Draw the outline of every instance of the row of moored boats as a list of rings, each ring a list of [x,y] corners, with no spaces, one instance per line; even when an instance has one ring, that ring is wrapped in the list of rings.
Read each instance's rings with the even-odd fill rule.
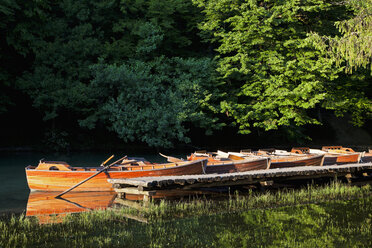
[[[103,171],[96,176],[93,176],[104,168],[102,167],[73,167],[65,162],[49,161],[40,161],[37,166],[30,166],[26,167],[26,174],[29,187],[32,190],[47,191],[63,191],[70,188],[78,183],[91,176],[95,177],[75,189],[79,191],[112,191],[112,185],[106,181],[109,179],[147,177],[189,175],[200,174],[228,173],[281,168],[301,166],[315,166],[367,162],[372,162],[372,151],[366,152],[356,152],[352,149],[339,146],[328,146],[321,149],[311,149],[306,147],[294,148],[290,151],[271,149],[261,149],[257,151],[245,150],[238,152],[227,152],[219,151],[215,152],[199,151],[193,153],[185,159],[162,155],[167,158],[168,163],[152,163],[140,158],[129,158],[125,157],[117,163]]]

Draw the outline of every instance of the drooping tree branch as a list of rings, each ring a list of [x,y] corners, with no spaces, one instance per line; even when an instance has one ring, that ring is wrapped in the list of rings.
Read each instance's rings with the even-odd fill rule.
[[[343,36],[339,37],[324,37],[312,32],[311,37],[318,48],[326,52],[330,56],[335,59],[338,67],[346,61],[345,72],[351,73],[359,67],[368,68],[368,65],[372,70],[372,0],[356,1],[357,0],[342,1],[341,3],[350,8],[354,11],[355,16],[347,20],[336,22],[335,25]],[[340,4],[340,2],[334,4]]]

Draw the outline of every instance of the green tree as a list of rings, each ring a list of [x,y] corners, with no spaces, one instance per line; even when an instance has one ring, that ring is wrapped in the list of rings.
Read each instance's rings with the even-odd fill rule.
[[[337,116],[342,116],[346,113],[351,113],[352,118],[351,122],[355,125],[360,126],[364,125],[364,119],[372,119],[372,104],[371,100],[372,94],[371,88],[372,76],[372,16],[372,0],[361,1],[350,0],[346,1],[332,2],[332,6],[345,6],[352,15],[334,23],[340,33],[329,35],[323,35],[316,32],[312,32],[309,37],[313,41],[313,45],[331,59],[335,61],[337,66],[343,68],[347,74],[354,74],[349,76],[345,75],[341,76],[341,80],[337,80],[331,83],[329,89],[330,93],[328,98],[324,105],[330,109],[334,109]]]
[[[53,130],[77,129],[79,125],[84,128],[95,128],[97,121],[102,122],[126,141],[141,141],[154,146],[169,146],[173,140],[187,141],[186,133],[191,122],[212,129],[206,123],[214,119],[206,116],[202,111],[211,108],[203,97],[210,99],[211,95],[205,87],[212,79],[213,62],[205,56],[204,48],[197,34],[197,24],[202,15],[191,1],[174,0],[158,1],[123,0],[103,1],[84,1],[61,0],[56,2],[42,1],[20,2],[15,25],[10,31],[6,42],[27,60],[31,61],[30,66],[17,80],[17,87],[29,95],[33,102],[33,106],[44,114],[44,119],[52,129],[49,136],[60,140]],[[129,114],[131,108],[139,110]],[[65,138],[69,136],[66,132],[62,132]],[[144,130],[135,130],[142,125]],[[138,103],[137,98],[145,100]]]
[[[307,37],[312,30],[324,34],[333,34],[338,31],[331,27],[337,18],[344,18],[348,14],[342,6],[333,6],[325,1],[310,0],[302,1],[289,0],[285,1],[262,0],[237,1],[225,0],[216,1],[206,0],[195,0],[196,4],[201,8],[205,15],[205,20],[200,26],[206,35],[210,34],[210,40],[217,44],[216,55],[219,62],[217,70],[220,74],[223,85],[219,88],[224,99],[221,103],[221,110],[232,119],[239,128],[239,133],[246,134],[251,132],[252,128],[261,128],[267,131],[284,127],[297,136],[298,127],[309,124],[320,124],[315,115],[310,112],[315,109],[327,108],[341,110],[348,106],[348,95],[358,93],[350,87],[344,87],[341,82],[336,81],[342,69],[335,66],[335,59],[329,58],[313,46],[312,40]],[[360,106],[353,108],[355,116],[361,122],[369,104],[368,99],[359,92],[359,100]],[[352,91],[339,95],[335,95],[347,89]],[[337,104],[330,103],[337,98]]]
[[[92,129],[98,122],[103,122],[109,129],[114,131],[125,141],[140,141],[148,145],[158,147],[170,147],[174,141],[188,142],[186,123],[192,123],[208,130],[212,129],[212,125],[216,120],[203,113],[210,111],[210,106],[206,102],[211,95],[206,86],[210,81],[213,73],[210,59],[187,59],[175,57],[171,58],[159,57],[150,62],[146,62],[139,60],[134,60],[118,65],[99,64],[93,67],[95,74],[91,87],[95,89],[98,110],[81,122],[82,125]]]
[[[372,0],[356,1],[358,0],[347,0],[349,1],[334,2],[333,5],[346,5],[354,15],[348,19],[335,22],[335,24],[341,34],[340,36],[322,36],[317,33],[312,33],[312,38],[314,38],[314,44],[323,51],[328,53],[332,57],[336,59],[337,65],[341,65],[346,61],[345,72],[351,73],[359,67],[369,68],[372,73],[372,69],[372,10]]]
[[[9,48],[6,38],[7,37],[8,27],[10,25],[14,22],[15,17],[15,13],[19,8],[18,4],[13,0],[5,0],[0,3],[0,66],[0,114],[5,113],[10,105],[13,104],[12,100],[6,92],[14,87],[11,82],[12,75],[10,71],[12,71],[12,64],[7,62],[12,59],[12,53],[8,52]]]
[[[104,50],[105,34],[104,29],[112,24],[116,12],[112,2],[98,3],[98,1],[71,1],[67,0],[54,3],[46,1],[36,1],[23,3],[23,15],[8,38],[11,45],[27,58],[32,58],[32,65],[18,80],[18,87],[29,95],[33,101],[33,105],[44,113],[44,121],[54,120],[58,117],[65,118],[74,114],[80,114],[90,107],[91,100],[87,96],[86,92],[89,91],[87,84],[91,77],[89,66],[95,63]]]

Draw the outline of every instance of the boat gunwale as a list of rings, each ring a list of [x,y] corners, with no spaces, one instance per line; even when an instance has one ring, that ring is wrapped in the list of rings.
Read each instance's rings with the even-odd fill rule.
[[[210,164],[208,163],[213,163],[208,161],[207,166],[219,166],[234,165],[238,165],[247,163],[260,161],[267,160],[268,163],[270,159],[271,158],[267,158],[263,157],[264,158],[260,158],[252,160],[245,160],[247,159],[241,160],[236,160],[226,161],[227,163],[224,161],[220,163],[216,164]]]
[[[315,154],[312,156],[308,156],[304,158],[296,157],[300,159],[296,160],[292,160],[284,161],[279,161],[277,162],[273,159],[271,159],[271,163],[279,164],[280,163],[296,162],[300,162],[308,160],[316,159],[324,157],[326,155],[322,154],[316,155]]]
[[[283,155],[285,156],[279,155],[253,155],[258,157],[269,158],[271,161],[271,163],[282,163],[295,162],[299,162],[317,158],[320,158],[326,155],[324,154],[298,154],[294,155]],[[280,160],[281,159],[288,159],[285,161],[275,161],[276,159]],[[251,155],[249,154],[243,154],[247,157],[249,157]],[[294,158],[293,160],[290,158]],[[299,155],[301,156],[298,156]]]
[[[341,157],[352,156],[359,155],[362,153],[358,152],[342,153],[327,152],[326,154],[325,152],[325,156],[328,157]]]

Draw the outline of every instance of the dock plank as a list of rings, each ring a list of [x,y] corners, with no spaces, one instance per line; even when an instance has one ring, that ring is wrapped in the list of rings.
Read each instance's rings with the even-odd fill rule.
[[[110,183],[136,187],[140,186],[148,190],[153,189],[172,188],[196,188],[201,186],[206,187],[214,187],[219,185],[223,186],[247,184],[251,184],[263,181],[288,180],[300,178],[314,178],[321,177],[344,176],[351,173],[372,172],[372,163],[360,163],[358,164],[332,165],[324,166],[308,166],[298,167],[282,168],[232,173],[220,174],[210,174],[194,175],[174,176],[150,177],[119,179],[107,179]]]

